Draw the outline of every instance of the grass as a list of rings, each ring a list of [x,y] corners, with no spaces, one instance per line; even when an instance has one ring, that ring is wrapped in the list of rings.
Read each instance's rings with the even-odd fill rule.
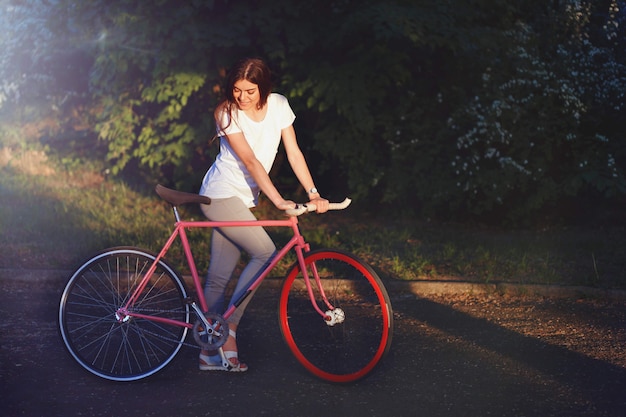
[[[626,288],[625,234],[623,226],[603,229],[558,228],[538,230],[503,230],[402,219],[389,219],[383,214],[373,217],[360,214],[357,206],[323,216],[309,215],[301,219],[302,230],[312,246],[342,248],[358,255],[377,269],[382,276],[392,279],[409,280],[460,280],[478,282],[510,282]],[[57,167],[38,152],[23,151],[0,161],[0,268],[47,268],[70,269],[96,251],[110,246],[125,245],[139,246],[154,251],[159,249],[168,235],[173,219],[170,209],[153,192],[138,191],[117,180],[108,180],[91,170],[74,167],[71,171]],[[204,272],[208,264],[210,235],[208,231],[191,232],[190,239],[199,270]],[[175,246],[167,259],[185,273],[180,247]],[[270,218],[281,215],[264,202],[257,210],[259,217]],[[289,237],[278,230],[269,230],[278,246]],[[202,218],[198,209],[188,208],[182,211],[184,218]],[[275,274],[283,274],[288,266],[283,265]]]

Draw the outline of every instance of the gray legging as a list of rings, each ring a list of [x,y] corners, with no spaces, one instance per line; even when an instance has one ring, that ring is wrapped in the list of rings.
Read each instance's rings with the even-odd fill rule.
[[[237,300],[269,262],[276,251],[275,245],[265,230],[259,226],[254,227],[235,227],[214,229],[212,234],[211,249],[211,259],[205,286],[205,295],[209,311],[220,313],[225,312],[225,289],[240,258],[242,250],[248,253],[251,259],[240,275],[230,303]],[[258,220],[239,198],[232,197],[224,199],[212,199],[211,205],[201,205],[202,211],[209,220],[216,221],[231,221]],[[230,324],[238,324],[253,294],[249,295],[228,320]]]

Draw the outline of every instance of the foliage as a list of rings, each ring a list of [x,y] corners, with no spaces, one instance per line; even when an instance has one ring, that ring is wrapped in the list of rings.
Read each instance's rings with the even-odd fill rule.
[[[216,150],[207,145],[213,133],[212,111],[221,95],[221,83],[227,67],[244,54],[265,57],[275,71],[278,91],[288,96],[298,116],[295,127],[321,189],[330,194],[350,193],[356,200],[377,201],[408,214],[452,218],[479,216],[506,221],[528,221],[561,205],[588,201],[591,196],[603,202],[623,201],[626,191],[623,168],[626,155],[619,124],[624,108],[626,3],[622,0],[545,2],[538,0],[524,2],[489,0],[332,0],[315,3],[299,0],[256,1],[94,0],[88,2],[39,0],[3,1],[0,14],[6,35],[1,38],[0,69],[0,107],[10,100],[21,105],[33,97],[44,97],[66,131],[54,145],[94,151],[91,157],[107,159],[113,173],[139,173],[153,179],[159,176],[186,188],[195,188]],[[82,134],[67,134],[76,125],[89,126]],[[106,153],[101,155],[99,143],[105,145]]]
[[[46,73],[34,70],[34,66],[44,64],[47,58],[46,50],[53,36],[44,23],[46,15],[51,9],[44,4],[40,5],[38,1],[13,2],[3,1],[0,5],[0,23],[3,27],[1,38],[2,52],[0,56],[0,110],[9,99],[15,100],[24,95],[35,94],[37,90],[46,84],[40,81],[50,78]]]
[[[623,273],[626,261],[622,255],[626,237],[623,227],[593,228],[553,228],[547,231],[499,231],[465,225],[445,225],[380,217],[375,219],[360,217],[352,209],[322,216],[312,215],[300,217],[301,231],[313,248],[334,247],[349,250],[365,260],[385,278],[404,279],[466,280],[472,282],[507,282],[531,284],[591,285],[603,288],[626,288],[626,278]],[[68,171],[32,150],[13,155],[9,164],[0,159],[0,228],[3,238],[0,242],[0,268],[70,270],[104,247],[131,245],[157,252],[167,240],[174,220],[170,207],[153,193],[147,196],[115,178],[105,179],[96,173],[85,170]],[[198,269],[202,275],[209,263],[209,232],[205,230],[187,231]],[[167,261],[185,275],[189,273],[181,246],[175,243],[168,253]],[[186,220],[200,219],[202,215],[197,207],[181,207],[181,216]],[[278,246],[287,242],[290,233],[274,227],[269,231]],[[268,204],[262,204],[257,213],[262,218],[275,218],[280,213]],[[284,275],[295,258],[291,257],[272,272],[273,277]]]
[[[613,47],[593,45],[585,26],[577,28],[577,37],[564,37],[547,50],[537,40],[542,39],[531,26],[520,24],[508,33],[516,47],[507,51],[498,71],[488,66],[484,72],[481,93],[449,120],[449,128],[458,134],[456,154],[450,165],[457,178],[456,186],[460,191],[456,203],[474,212],[492,212],[496,205],[504,206],[508,216],[521,217],[556,203],[565,196],[585,195],[585,191],[592,189],[605,198],[623,195],[626,188],[623,166],[617,166],[616,155],[624,155],[622,136],[615,123],[624,109],[624,92],[626,88],[626,67]],[[580,9],[571,9],[567,26],[574,25]]]
[[[358,9],[349,3],[332,13],[320,11],[319,19],[325,16],[326,27],[321,28],[322,39],[303,50],[303,54],[314,58],[315,65],[311,68],[310,61],[290,61],[290,73],[302,74],[302,80],[293,80],[292,96],[306,98],[307,106],[316,113],[313,123],[315,148],[329,159],[328,166],[339,163],[347,175],[349,188],[357,196],[391,203],[412,205],[432,193],[430,174],[439,163],[439,154],[445,152],[437,138],[441,125],[441,119],[445,120],[447,109],[437,101],[448,81],[457,77],[465,68],[455,68],[454,54],[461,55],[475,49],[480,43],[491,41],[480,37],[491,29],[478,26],[486,20],[497,21],[496,16],[508,16],[507,8],[491,1],[475,2],[472,14],[455,2],[370,2],[359,3]],[[314,29],[308,37],[315,38]]]

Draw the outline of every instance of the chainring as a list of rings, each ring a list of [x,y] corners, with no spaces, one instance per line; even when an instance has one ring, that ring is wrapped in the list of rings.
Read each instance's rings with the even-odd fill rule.
[[[229,329],[228,324],[221,315],[214,313],[205,313],[205,317],[210,325],[208,328],[202,320],[198,319],[195,323],[192,329],[193,336],[197,344],[204,350],[216,350],[225,344],[229,335]]]

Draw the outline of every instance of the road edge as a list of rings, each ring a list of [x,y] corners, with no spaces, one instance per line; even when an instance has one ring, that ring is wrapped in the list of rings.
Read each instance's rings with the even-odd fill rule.
[[[438,281],[428,280],[406,281],[385,279],[384,283],[390,295],[406,293],[411,293],[417,296],[452,295],[464,294],[480,296],[499,295],[577,299],[594,299],[618,302],[626,301],[626,291],[617,289],[610,289],[582,286],[551,285],[497,282],[491,283],[479,283],[463,281]],[[56,280],[61,283],[70,277],[73,271],[67,270],[41,269],[22,269],[0,268],[0,281],[11,280],[19,280],[37,282]],[[281,278],[267,278],[261,286],[279,287],[283,283]]]

